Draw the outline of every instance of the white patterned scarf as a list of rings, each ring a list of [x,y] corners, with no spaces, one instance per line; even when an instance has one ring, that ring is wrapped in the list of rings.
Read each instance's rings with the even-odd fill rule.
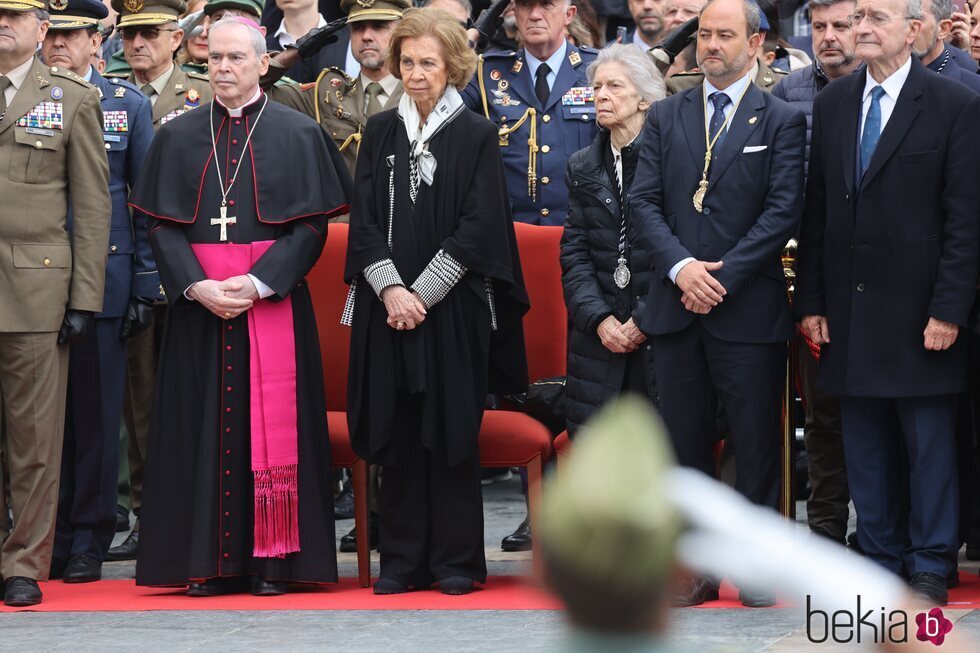
[[[408,139],[411,145],[410,151],[412,168],[417,169],[422,181],[431,186],[437,165],[435,157],[428,149],[428,143],[439,131],[466,108],[456,87],[448,86],[423,125],[415,101],[406,93],[401,97],[398,107],[398,114],[404,123]]]

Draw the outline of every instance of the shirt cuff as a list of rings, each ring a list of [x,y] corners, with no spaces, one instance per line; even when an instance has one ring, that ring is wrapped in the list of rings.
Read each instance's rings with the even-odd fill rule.
[[[442,300],[466,273],[467,269],[449,255],[445,251],[440,249],[412,285],[412,289],[419,295],[426,307],[430,308]]]
[[[676,277],[683,267],[684,267],[691,262],[697,260],[693,257],[688,257],[683,259],[677,263],[669,270],[668,275],[671,281],[676,284]]]
[[[247,274],[248,278],[253,282],[260,299],[264,299],[275,294],[274,290],[265,284],[252,274]]]
[[[183,295],[187,300],[191,301],[195,301],[193,298],[189,296],[189,290],[198,282],[195,282],[191,284],[184,290]]]
[[[380,300],[383,289],[393,285],[405,286],[391,258],[381,260],[371,265],[364,269],[363,273],[366,279],[374,290]]]

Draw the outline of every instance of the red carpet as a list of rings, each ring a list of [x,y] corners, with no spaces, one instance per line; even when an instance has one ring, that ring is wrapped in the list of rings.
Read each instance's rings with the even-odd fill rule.
[[[560,603],[544,590],[527,584],[526,579],[518,577],[491,577],[482,588],[467,596],[446,596],[435,590],[388,596],[375,596],[370,589],[359,588],[355,579],[344,578],[339,584],[312,589],[300,589],[280,597],[254,597],[250,595],[235,595],[207,598],[189,598],[182,590],[136,587],[133,580],[107,580],[94,583],[70,585],[55,581],[40,584],[45,598],[39,606],[23,609],[44,612],[104,612],[222,610],[560,610]],[[980,578],[973,574],[960,573],[960,586],[950,591],[949,609],[980,609]],[[700,608],[742,608],[735,588],[726,583],[722,585],[720,600],[703,604]],[[18,611],[0,604],[0,613]]]

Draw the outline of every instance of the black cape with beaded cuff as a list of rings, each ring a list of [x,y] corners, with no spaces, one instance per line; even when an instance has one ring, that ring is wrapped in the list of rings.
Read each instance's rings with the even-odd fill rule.
[[[207,105],[176,118],[158,132],[131,197],[131,207],[153,216],[150,239],[170,306],[159,358],[146,462],[136,578],[139,585],[171,586],[220,577],[258,576],[268,580],[325,583],[337,581],[331,464],[321,361],[314,311],[305,277],[320,256],[327,233],[327,216],[346,213],[351,179],[335,147],[313,120],[270,101],[256,124],[265,96],[234,118],[221,107]],[[249,313],[223,321],[183,294],[191,284],[206,278],[191,245],[220,243],[220,229],[210,221],[218,216],[222,198],[212,146],[209,119],[213,121],[222,181],[227,184],[237,168],[238,179],[227,196],[227,211],[237,222],[226,226],[227,243],[275,242],[248,271],[274,292],[266,301],[291,300],[295,342],[298,475],[298,518],[300,550],[279,559],[253,556],[254,497],[250,434]]]
[[[522,319],[529,306],[523,280],[495,126],[473,112],[463,111],[431,139],[428,146],[438,162],[431,187],[422,182],[413,210],[408,189],[408,137],[395,109],[372,116],[365,129],[357,165],[345,273],[348,282],[359,279],[353,313],[347,413],[352,445],[358,455],[375,463],[398,466],[404,459],[398,406],[405,397],[420,405],[423,446],[444,455],[451,467],[475,454],[487,392],[503,394],[524,391],[528,385]],[[410,286],[440,248],[469,271],[441,302],[432,307],[420,327],[411,331],[395,331],[386,324],[387,312],[361,271],[380,260],[391,257],[404,283]],[[394,166],[394,219],[391,250],[387,243],[389,204],[389,160]],[[497,330],[491,331],[491,311],[485,280],[492,284]]]

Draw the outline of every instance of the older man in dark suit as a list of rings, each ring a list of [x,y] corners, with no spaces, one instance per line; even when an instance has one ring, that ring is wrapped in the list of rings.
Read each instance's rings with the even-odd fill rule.
[[[639,327],[652,338],[663,416],[670,430],[680,463],[713,474],[714,411],[718,397],[728,416],[737,471],[736,488],[753,502],[774,507],[777,503],[780,399],[785,371],[786,343],[794,331],[779,254],[800,221],[806,120],[802,112],[767,94],[751,83],[761,41],[759,8],[750,0],[711,0],[702,11],[698,35],[698,62],[705,75],[704,83],[655,104],[650,109],[631,199],[637,240],[652,257],[655,272]],[[697,578],[675,603],[690,606],[718,596],[716,584]],[[742,590],[742,602],[751,606],[771,605],[770,594]]]
[[[859,542],[866,555],[892,571],[908,575],[913,591],[934,604],[946,603],[945,579],[955,568],[958,545],[955,437],[957,395],[966,389],[966,356],[959,330],[966,325],[977,282],[980,196],[974,175],[980,167],[980,100],[964,86],[928,71],[911,52],[921,26],[922,0],[859,0],[855,20],[857,54],[867,63],[867,72],[833,83],[816,97],[806,207],[802,230],[797,311],[812,340],[822,345],[819,378],[824,391],[840,395],[847,475],[858,517]]]

